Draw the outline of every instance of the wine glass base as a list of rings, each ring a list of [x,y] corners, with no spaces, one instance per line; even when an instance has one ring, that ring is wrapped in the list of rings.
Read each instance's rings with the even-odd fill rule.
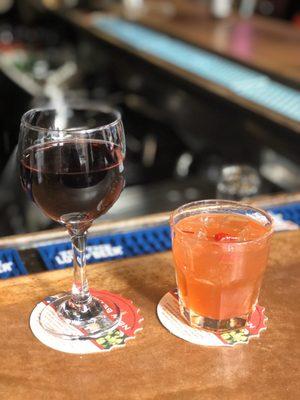
[[[71,340],[77,340],[96,339],[107,334],[118,326],[121,316],[119,307],[114,302],[105,300],[105,308],[101,303],[101,299],[93,297],[88,308],[79,310],[72,306],[71,297],[71,293],[65,293],[54,296],[41,313],[39,319],[41,325],[46,332],[62,339]]]

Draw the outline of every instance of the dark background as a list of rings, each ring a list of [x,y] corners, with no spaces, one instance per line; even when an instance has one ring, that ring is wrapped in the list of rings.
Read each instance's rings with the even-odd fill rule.
[[[63,68],[71,73],[59,86],[67,101],[84,99],[108,103],[122,112],[126,131],[127,143],[126,175],[127,187],[119,201],[105,218],[120,218],[173,209],[184,202],[216,196],[216,190],[222,168],[229,164],[247,164],[255,169],[262,182],[256,194],[272,193],[298,190],[299,161],[297,144],[291,132],[212,95],[155,68],[138,59],[97,40],[90,35],[75,28],[50,12],[37,11],[28,1],[13,1],[10,9],[0,8],[0,53],[5,65],[0,68],[1,95],[0,100],[0,163],[1,167],[0,194],[0,234],[4,235],[48,228],[54,226],[35,206],[28,202],[21,190],[14,154],[16,148],[21,115],[30,108],[45,105],[49,101],[44,89],[45,83],[51,74]],[[299,1],[259,1],[256,9],[257,13],[289,20],[297,25],[299,9]],[[94,8],[94,1],[82,1],[77,4],[85,8]],[[281,175],[273,173],[272,164],[281,167]]]

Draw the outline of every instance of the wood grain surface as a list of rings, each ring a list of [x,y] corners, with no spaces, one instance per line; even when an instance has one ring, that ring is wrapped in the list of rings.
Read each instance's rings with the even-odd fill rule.
[[[300,33],[296,30],[284,25],[277,21],[271,25],[272,29],[268,32],[258,34],[256,26],[261,28],[269,25],[268,20],[257,17],[252,21],[242,21],[236,17],[223,21],[217,21],[209,19],[204,24],[199,20],[197,25],[186,22],[182,25],[176,21],[166,21],[146,15],[136,21],[151,28],[161,31],[205,49],[216,53],[267,73],[275,74],[280,78],[291,82],[298,87],[300,83],[299,68],[300,62],[298,49],[296,43],[300,44]],[[90,18],[92,14],[85,14],[78,10],[60,14],[74,25],[84,29],[99,39],[138,57],[153,65],[198,87],[216,95],[230,102],[287,128],[299,134],[300,130],[300,124],[296,121],[238,95],[225,87],[183,69],[160,58],[138,50],[92,25]],[[233,32],[245,29],[251,30],[251,37],[255,37],[255,44],[251,42],[240,47],[250,47],[252,56],[242,57],[242,51],[238,52],[229,48],[234,47],[233,40],[238,41],[239,33],[232,37]],[[281,30],[289,32],[280,39],[281,46],[275,45],[272,38],[274,33],[277,41]],[[226,41],[223,51],[213,42],[217,41]],[[271,54],[269,49],[277,48],[275,52]],[[289,35],[293,38],[290,43]],[[214,39],[215,35],[221,39]],[[279,28],[277,33],[277,23]]]
[[[190,344],[170,334],[159,322],[156,315],[156,306],[162,296],[175,285],[171,253],[165,253],[89,266],[89,275],[91,286],[110,290],[131,299],[139,306],[144,317],[143,330],[122,349],[114,350],[110,353],[80,356],[61,353],[44,346],[31,333],[28,322],[33,307],[44,297],[70,288],[72,273],[70,269],[33,275],[0,282],[0,353],[0,398],[8,400],[63,400],[67,399],[162,400],[213,400],[217,399],[264,400],[293,400],[299,397],[299,325],[300,231],[274,234],[269,262],[260,298],[260,304],[266,307],[266,313],[269,318],[267,331],[245,346],[241,345],[234,348],[206,348]]]
[[[272,75],[297,87],[300,85],[300,31],[290,23],[276,19],[257,16],[247,19],[243,19],[236,14],[229,18],[221,20],[212,18],[207,7],[199,1],[167,0],[144,0],[145,8],[140,14],[132,15],[123,7],[113,2],[100,2],[98,15],[105,17],[109,15],[120,16],[167,34],[253,68]],[[54,10],[49,6],[50,10],[74,25],[91,33],[100,40],[122,49],[171,74],[180,77],[194,85],[266,118],[299,134],[300,130],[300,123],[274,111],[242,97],[222,86],[178,67],[146,52],[139,51],[99,29],[91,24],[91,17],[96,14],[78,9]],[[43,9],[39,0],[26,0],[33,6]]]
[[[144,6],[139,12],[130,11],[130,7],[114,2],[98,1],[99,13],[109,13],[127,18],[174,36],[201,47],[233,59],[250,66],[278,76],[300,85],[300,55],[299,51],[300,35],[300,30],[290,22],[282,20],[255,15],[250,18],[241,18],[237,13],[233,13],[231,17],[223,19],[213,18],[210,14],[209,7],[203,2],[196,0],[143,0]],[[67,9],[64,13],[63,8],[57,9],[48,2],[39,0],[25,0],[30,4],[38,9],[43,10],[47,9],[73,19],[87,27],[87,18],[90,12]],[[95,9],[97,9],[97,1],[94,1]]]
[[[300,54],[299,50],[300,40],[300,30],[286,21],[273,18],[268,18],[256,15],[249,19],[243,19],[234,13],[230,18],[218,19],[210,17],[208,8],[199,2],[176,0],[171,0],[177,9],[173,15],[159,11],[159,7],[148,7],[148,11],[137,20],[157,29],[161,30],[195,44],[258,69],[277,75],[285,79],[300,83]],[[150,4],[154,1],[145,1]]]

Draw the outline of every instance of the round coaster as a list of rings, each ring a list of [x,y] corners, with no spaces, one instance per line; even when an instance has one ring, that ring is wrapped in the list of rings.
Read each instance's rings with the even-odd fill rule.
[[[124,298],[119,295],[104,291],[90,290],[92,295],[99,299],[107,315],[113,315],[114,311],[109,305],[112,301],[120,308],[121,318],[117,328],[111,331],[104,336],[97,339],[75,340],[63,339],[50,334],[44,330],[39,321],[40,314],[50,301],[62,295],[60,294],[49,297],[38,303],[31,313],[30,320],[30,326],[33,333],[37,339],[47,346],[62,352],[74,354],[87,354],[113,350],[113,348],[124,347],[127,340],[135,338],[136,332],[142,330],[141,322],[144,320],[139,313],[139,309],[134,305],[132,301]],[[53,312],[49,317],[49,323],[56,324],[61,324],[60,318]],[[71,329],[78,329],[73,326]],[[68,325],[65,329],[70,329]]]
[[[215,333],[190,327],[183,317],[181,316],[178,301],[177,291],[174,290],[169,292],[163,296],[157,307],[157,311],[158,317],[162,324],[173,334],[178,337],[194,344],[206,346],[224,346],[228,347],[243,343],[243,344],[247,344],[251,338],[259,336],[261,331],[266,330],[266,324],[267,318],[264,313],[264,308],[258,305],[256,306],[256,310],[253,312],[244,328],[220,333]]]

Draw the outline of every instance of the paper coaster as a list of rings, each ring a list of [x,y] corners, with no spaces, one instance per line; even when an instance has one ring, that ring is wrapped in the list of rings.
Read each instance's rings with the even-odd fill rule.
[[[37,339],[47,346],[62,352],[76,354],[86,354],[102,352],[125,346],[127,340],[135,338],[136,332],[142,330],[141,323],[143,319],[139,313],[139,309],[134,305],[132,301],[124,298],[119,295],[111,293],[107,291],[101,291],[91,290],[91,294],[100,300],[107,314],[113,311],[106,305],[113,301],[120,309],[121,315],[121,319],[117,328],[104,336],[97,339],[75,340],[62,339],[52,335],[43,329],[39,321],[40,314],[47,304],[59,296],[59,295],[49,297],[38,303],[31,313],[30,320],[30,326],[33,333]],[[51,318],[53,318],[53,324],[60,323],[59,317],[53,312]]]
[[[256,306],[256,310],[253,312],[248,321],[245,328],[230,331],[222,333],[214,333],[190,327],[183,317],[181,315],[179,308],[177,292],[175,291],[170,291],[161,299],[157,307],[157,311],[158,317],[163,325],[174,335],[191,343],[206,346],[233,346],[237,344],[247,344],[251,338],[259,336],[261,331],[266,330],[266,324],[267,318],[264,313],[264,308],[258,305]]]

